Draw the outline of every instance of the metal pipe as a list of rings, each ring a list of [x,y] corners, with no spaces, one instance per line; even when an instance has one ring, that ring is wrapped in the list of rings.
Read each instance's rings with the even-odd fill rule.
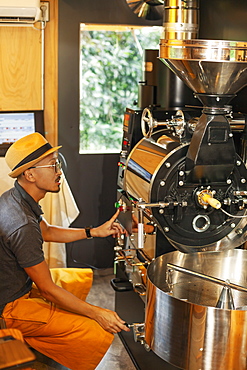
[[[170,263],[167,263],[167,269],[173,270],[184,273],[190,275],[209,281],[213,282],[213,283],[227,287],[240,291],[247,293],[247,288],[244,287],[239,285],[235,284],[207,275],[190,270],[183,267],[178,266]]]
[[[152,259],[147,254],[144,249],[132,248],[128,249],[120,250],[118,251],[119,257],[115,257],[115,261],[124,260],[128,265],[133,266],[144,266],[151,263]],[[126,250],[127,251],[132,251],[136,252],[138,251],[146,261],[142,262],[132,262],[136,258],[132,255],[125,255]]]
[[[144,221],[143,210],[139,208],[138,209],[138,249],[143,249],[144,247]]]
[[[165,0],[164,9],[164,18],[163,25],[164,35],[163,39],[170,40],[174,39],[183,40],[190,39],[194,39],[198,37],[199,25],[199,0]]]

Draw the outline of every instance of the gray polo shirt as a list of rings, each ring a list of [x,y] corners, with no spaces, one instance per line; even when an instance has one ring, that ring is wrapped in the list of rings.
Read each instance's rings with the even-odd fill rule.
[[[4,305],[22,296],[31,290],[32,282],[23,268],[33,266],[40,263],[44,260],[44,255],[42,247],[43,241],[39,223],[42,219],[42,211],[40,206],[34,200],[16,181],[15,187],[2,194],[0,198],[0,313]]]

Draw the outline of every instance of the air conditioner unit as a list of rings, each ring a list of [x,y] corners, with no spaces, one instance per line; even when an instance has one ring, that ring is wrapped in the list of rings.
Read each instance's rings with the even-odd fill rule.
[[[41,13],[40,6],[40,0],[0,0],[0,23],[34,23],[40,20]]]

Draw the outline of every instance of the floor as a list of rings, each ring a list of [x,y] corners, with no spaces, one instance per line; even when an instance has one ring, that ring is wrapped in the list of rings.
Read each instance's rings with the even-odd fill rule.
[[[114,310],[115,293],[110,284],[110,280],[114,277],[113,273],[113,269],[107,269],[103,270],[94,270],[94,280],[93,285],[87,299],[89,303],[113,310]],[[117,335],[115,335],[114,341],[106,354],[99,365],[97,366],[96,370],[135,370],[135,367],[132,362],[121,341]],[[37,360],[33,366],[34,369],[39,370],[51,370],[55,369],[62,370],[70,370],[60,365],[59,365],[52,360],[45,358],[37,352],[36,354]]]
[[[92,304],[98,305],[102,307],[114,310],[115,303],[115,293],[113,289],[110,284],[110,280],[114,277],[113,273],[113,269],[107,269],[105,270],[98,270],[94,272],[94,280],[93,287],[90,292],[87,301]],[[99,370],[123,370],[121,369],[130,370],[134,370],[135,368],[118,335],[116,334],[112,345],[101,362],[96,369]]]

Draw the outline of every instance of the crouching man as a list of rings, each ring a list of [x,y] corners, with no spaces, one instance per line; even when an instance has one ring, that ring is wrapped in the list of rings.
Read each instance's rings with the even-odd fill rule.
[[[49,192],[59,192],[61,177],[61,167],[58,161],[57,150],[61,147],[52,147],[43,136],[38,133],[34,133],[26,136],[15,142],[8,150],[5,157],[7,163],[11,170],[9,176],[16,179],[14,187],[0,196],[0,312],[5,320],[7,328],[19,329],[22,333],[26,342],[35,349],[73,370],[86,370],[95,369],[111,344],[114,334],[122,330],[129,331],[124,322],[115,312],[89,304],[85,300],[92,283],[92,269],[49,269],[44,257],[42,246],[43,241],[67,243],[86,238],[91,234],[92,237],[106,237],[110,235],[114,236],[123,232],[116,221],[117,213],[108,221],[100,226],[88,230],[77,228],[64,228],[48,224],[42,215],[42,210],[38,203]]]

